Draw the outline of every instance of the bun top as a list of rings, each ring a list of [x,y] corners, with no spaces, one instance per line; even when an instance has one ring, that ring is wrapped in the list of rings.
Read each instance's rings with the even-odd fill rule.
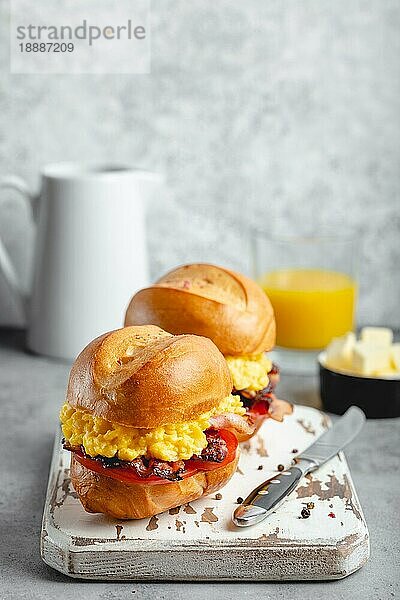
[[[140,291],[133,296],[126,313],[125,325],[138,325],[151,322],[174,334],[191,333],[209,337],[225,355],[257,354],[271,349],[275,343],[275,320],[272,305],[261,287],[248,277],[224,268],[208,264],[190,264],[173,270],[160,279],[153,285]]]
[[[193,335],[182,335],[174,336],[153,325],[128,327],[107,333],[95,339],[80,353],[71,369],[66,400],[73,407],[83,409],[114,423],[141,428],[149,428],[197,419],[199,415],[214,408],[231,393],[232,385],[231,377],[224,358],[217,348],[209,339]]]

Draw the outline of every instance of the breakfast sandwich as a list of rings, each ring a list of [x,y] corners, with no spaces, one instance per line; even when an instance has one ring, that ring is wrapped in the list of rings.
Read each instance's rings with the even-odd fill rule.
[[[239,397],[246,410],[248,422],[253,425],[253,434],[265,419],[269,417],[279,421],[292,412],[292,405],[275,397],[274,391],[279,379],[279,368],[264,354],[274,347],[276,333],[274,312],[268,297],[258,284],[246,276],[221,267],[207,264],[189,264],[175,269],[159,279],[156,283],[138,292],[133,296],[126,312],[125,325],[140,325],[151,322],[174,334],[189,333],[209,337],[225,356],[233,381],[232,394]],[[252,435],[243,433],[239,435],[240,442]]]
[[[223,356],[211,340],[196,335],[172,335],[154,325],[128,327],[107,333],[92,341],[79,355],[71,369],[66,399],[60,413],[64,448],[71,452],[71,482],[86,511],[104,513],[119,519],[136,519],[150,516],[191,501],[222,488],[235,472],[238,459],[238,442],[233,430],[249,431],[249,425],[244,417],[245,411],[239,397],[231,395],[232,382],[229,370]],[[228,415],[229,427],[225,427],[220,415]]]

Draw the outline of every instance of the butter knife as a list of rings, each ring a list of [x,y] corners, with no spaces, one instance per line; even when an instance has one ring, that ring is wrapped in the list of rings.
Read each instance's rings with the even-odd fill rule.
[[[234,524],[240,527],[245,527],[253,525],[263,520],[276,510],[295,489],[304,475],[314,471],[340,451],[356,437],[362,428],[366,419],[363,411],[356,406],[352,406],[347,411],[329,430],[325,432],[310,446],[293,461],[293,466],[264,482],[252,491],[240,506],[235,509],[232,518]]]

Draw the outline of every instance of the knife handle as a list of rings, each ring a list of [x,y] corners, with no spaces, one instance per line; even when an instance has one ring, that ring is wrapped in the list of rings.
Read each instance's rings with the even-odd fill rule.
[[[296,488],[302,476],[313,470],[317,466],[312,462],[302,458],[298,463],[285,471],[277,475],[272,477],[254,489],[239,507],[234,512],[232,519],[235,525],[242,527],[251,526],[263,520],[278,508],[281,504]]]

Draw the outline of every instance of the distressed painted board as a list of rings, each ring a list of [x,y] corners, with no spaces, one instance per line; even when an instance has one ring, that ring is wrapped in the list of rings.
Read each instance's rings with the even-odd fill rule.
[[[275,473],[278,465],[289,466],[292,459],[330,425],[327,417],[315,409],[295,405],[294,413],[282,424],[268,419],[253,440],[243,445],[239,466],[233,478],[220,492],[154,517],[137,521],[118,521],[85,512],[76,497],[69,478],[69,453],[61,449],[59,435],[56,440],[42,525],[41,550],[43,560],[52,567],[72,577],[89,579],[148,580],[318,580],[343,578],[361,567],[369,557],[369,540],[368,531],[343,452],[315,472],[303,478],[299,487],[279,510],[263,522],[249,528],[236,528],[230,521],[239,496],[244,498],[254,487]],[[301,510],[310,502],[314,503],[308,519],[301,518]]]

